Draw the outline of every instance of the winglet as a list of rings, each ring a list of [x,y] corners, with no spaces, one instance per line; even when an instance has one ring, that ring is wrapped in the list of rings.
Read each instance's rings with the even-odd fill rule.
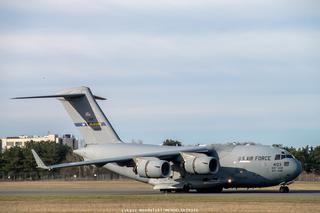
[[[31,149],[33,156],[37,164],[37,168],[40,168],[50,170],[50,168],[46,166],[38,155],[35,151],[34,149]]]

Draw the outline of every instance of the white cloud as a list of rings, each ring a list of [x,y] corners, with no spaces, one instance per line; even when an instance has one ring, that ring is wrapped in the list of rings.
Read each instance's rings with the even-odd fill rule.
[[[113,103],[116,112],[125,117],[130,116],[152,115],[172,117],[183,117],[192,116],[205,118],[209,116],[216,117],[253,118],[261,116],[266,118],[271,117],[283,118],[292,115],[300,116],[303,111],[303,116],[311,118],[316,115],[320,102],[315,100],[319,95],[271,95],[257,96],[247,95],[229,96],[219,97],[223,99],[222,101],[208,97],[194,97],[196,93],[186,90],[192,98],[192,102],[190,99],[176,100],[169,100],[166,102],[148,103],[148,101],[143,102],[139,101],[134,101],[129,109],[127,106],[128,104],[128,100],[123,100],[117,103]],[[303,98],[306,102],[300,102]],[[142,89],[139,93],[143,93]]]
[[[265,1],[245,0],[241,1],[227,0],[200,0],[196,1],[192,0],[161,0],[157,1],[141,0],[120,0],[67,0],[69,1],[61,0],[31,0],[27,1],[13,0],[5,0],[0,2],[0,8],[8,9],[17,9],[22,11],[55,12],[61,12],[65,14],[74,14],[78,15],[93,14],[100,14],[121,10],[134,11],[163,14],[165,12],[170,12],[175,11],[180,15],[186,12],[192,11],[197,14],[202,15],[201,11],[212,11],[212,15],[260,18],[276,18],[275,16],[282,14],[288,16],[319,15],[317,11],[320,3],[316,0],[306,0],[302,2],[298,0],[275,0]]]
[[[179,77],[180,73],[189,74],[214,75],[214,73],[235,77],[253,76],[257,77],[256,71],[262,76],[277,76],[287,74],[291,75],[295,72],[305,78],[301,72],[297,73],[299,69],[316,77],[315,69],[316,58],[320,55],[319,41],[320,31],[288,31],[284,30],[279,32],[267,31],[260,31],[218,32],[202,35],[170,36],[129,33],[124,35],[114,34],[97,34],[93,33],[81,34],[70,33],[58,34],[34,34],[30,33],[20,34],[0,34],[0,54],[4,57],[11,56],[13,60],[3,60],[0,65],[1,79],[3,83],[17,79],[33,80],[45,78],[54,80],[63,76],[67,79],[79,79],[90,80],[95,76],[110,78],[142,78],[153,77],[166,78]],[[252,81],[251,85],[259,86]],[[268,64],[267,68],[262,65]],[[245,67],[241,67],[242,62]]]
[[[138,57],[143,55],[143,57],[165,57],[169,58],[174,56],[191,57],[199,57],[199,53],[203,57],[214,57],[247,56],[274,57],[295,55],[299,56],[305,54],[315,54],[319,52],[319,43],[320,31],[300,31],[284,30],[275,32],[271,31],[216,32],[212,32],[206,35],[178,36],[159,36],[133,33],[128,33],[124,35],[114,34],[59,34],[4,34],[0,35],[0,47],[3,52],[15,53],[19,54],[44,55],[49,56],[54,55],[67,54],[82,55],[90,57]]]

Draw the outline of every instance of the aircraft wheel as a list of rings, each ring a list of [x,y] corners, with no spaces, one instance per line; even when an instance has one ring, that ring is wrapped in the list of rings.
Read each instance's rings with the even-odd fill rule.
[[[279,190],[280,193],[288,193],[289,192],[289,188],[286,186],[281,186]]]
[[[170,189],[160,189],[160,192],[167,193],[171,193],[173,191]]]
[[[221,193],[223,191],[223,187],[218,187],[214,189],[216,190],[212,191],[216,193]]]
[[[197,189],[197,192],[200,193],[221,193],[223,191],[223,187],[217,187],[213,188],[209,188]]]
[[[199,193],[208,193],[208,190],[204,189],[197,189],[195,190]]]
[[[184,185],[183,189],[182,190],[182,191],[187,193],[188,192],[190,191],[190,186],[188,185]]]

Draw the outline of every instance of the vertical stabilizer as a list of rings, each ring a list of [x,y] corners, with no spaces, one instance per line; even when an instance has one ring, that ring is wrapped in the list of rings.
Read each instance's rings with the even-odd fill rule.
[[[78,87],[76,88],[68,89],[61,92],[56,95],[66,96],[62,98],[57,98],[60,100],[70,116],[74,123],[74,124],[79,130],[83,136],[86,144],[93,144],[114,143],[122,142],[119,137],[113,128],[103,112],[97,103],[95,99],[104,99],[93,95],[91,91],[88,87]],[[69,98],[68,95],[72,95]],[[73,94],[76,97],[72,97]],[[79,94],[83,94],[79,96]]]
[[[13,98],[16,99],[45,98],[56,98],[61,101],[74,123],[74,124],[79,130],[84,138],[86,144],[98,144],[113,143],[117,143],[121,142],[120,138],[115,131],[97,103],[95,99],[104,100],[106,99],[96,96],[94,96],[91,91],[88,87],[77,87],[75,88],[67,89],[55,95],[39,96],[21,97]]]

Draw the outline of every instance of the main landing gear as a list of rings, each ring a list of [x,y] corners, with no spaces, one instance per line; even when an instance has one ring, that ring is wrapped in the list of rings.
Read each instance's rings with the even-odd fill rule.
[[[223,187],[219,186],[218,187],[208,188],[197,189],[197,192],[200,193],[221,193],[223,191]]]
[[[177,189],[160,189],[161,192],[165,193],[169,193],[173,192],[178,193],[188,193],[190,190],[190,186],[188,185],[184,185],[183,188]]]
[[[280,185],[279,192],[282,193],[288,193],[289,191],[289,187],[284,185],[282,185],[281,187]]]

